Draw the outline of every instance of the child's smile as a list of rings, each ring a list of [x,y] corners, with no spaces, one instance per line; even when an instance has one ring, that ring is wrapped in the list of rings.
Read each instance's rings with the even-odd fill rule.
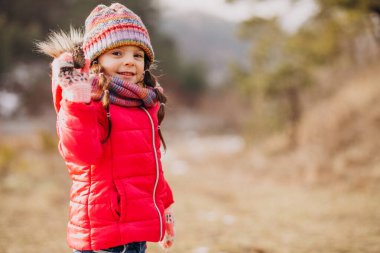
[[[134,77],[132,76],[137,75],[133,72],[125,71],[127,72],[117,72],[117,74],[122,75],[128,77]]]
[[[112,49],[103,54],[98,58],[99,63],[103,68],[106,75],[112,76],[116,76],[126,81],[131,82],[136,84],[143,82],[144,64],[144,51],[136,46],[124,46]]]

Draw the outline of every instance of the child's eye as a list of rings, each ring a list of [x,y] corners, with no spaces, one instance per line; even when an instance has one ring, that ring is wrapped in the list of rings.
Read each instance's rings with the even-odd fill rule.
[[[111,54],[117,56],[121,56],[122,53],[119,51],[112,51]]]
[[[143,58],[145,56],[141,53],[137,53],[136,52],[135,57],[139,58]]]

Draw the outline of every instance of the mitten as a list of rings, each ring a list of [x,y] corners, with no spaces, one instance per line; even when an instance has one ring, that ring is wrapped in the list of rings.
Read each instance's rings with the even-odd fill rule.
[[[73,58],[71,53],[66,52],[62,54],[52,62],[52,75],[53,81],[57,83],[62,89],[62,97],[67,100],[73,102],[82,102],[86,103],[90,102],[91,98],[91,94],[92,84],[94,79],[94,75],[89,75],[87,66],[81,69],[74,68]]]
[[[173,245],[174,241],[175,234],[174,221],[174,212],[170,206],[169,208],[165,209],[164,213],[166,226],[165,233],[165,235],[162,241],[160,241],[160,245],[165,249],[167,249],[171,247]]]

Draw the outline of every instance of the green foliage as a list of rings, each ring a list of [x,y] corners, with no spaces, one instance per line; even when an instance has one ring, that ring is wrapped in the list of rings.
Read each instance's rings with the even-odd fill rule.
[[[368,12],[374,12],[380,14],[380,0],[317,0],[320,7],[318,14],[312,17],[295,34],[286,34],[280,30],[277,19],[264,19],[255,17],[243,23],[240,35],[241,38],[252,41],[251,56],[252,71],[248,72],[233,68],[234,77],[239,89],[251,102],[252,110],[255,114],[249,124],[251,126],[257,126],[263,123],[258,121],[268,122],[268,128],[270,128],[270,120],[264,120],[260,117],[256,117],[259,103],[265,103],[259,108],[275,108],[268,117],[280,119],[284,116],[284,111],[288,116],[287,120],[293,127],[292,136],[296,136],[296,125],[302,112],[300,100],[303,89],[315,83],[313,74],[317,68],[333,64],[350,53],[356,39],[368,26]],[[283,120],[274,120],[279,123]]]
[[[247,20],[242,23],[241,28],[239,32],[239,36],[244,39],[248,39],[258,37],[268,36],[269,34],[275,36],[278,34],[282,34],[283,33],[279,26],[278,25],[278,20],[275,18],[270,19],[266,19],[258,17],[251,17],[253,18]]]
[[[180,88],[188,99],[190,99],[190,102],[199,97],[200,94],[204,92],[206,88],[205,71],[205,67],[200,63],[190,63],[192,64],[187,64],[184,66],[182,75],[184,79],[182,84]]]
[[[270,96],[281,96],[290,90],[294,90],[303,88],[312,84],[311,76],[308,71],[308,70],[298,65],[293,65],[286,63],[278,67],[275,71],[271,73],[268,81],[268,85],[266,88],[265,93]]]
[[[253,110],[257,116],[258,101],[267,105],[259,108],[272,108],[271,113],[267,115],[271,120],[255,117],[250,121],[249,126],[255,126],[254,131],[263,131],[260,129],[274,129],[270,122],[277,122],[276,127],[281,122],[285,125],[287,120],[291,126],[290,143],[296,145],[297,125],[302,113],[300,98],[301,91],[313,83],[312,71],[315,67],[332,62],[340,53],[342,38],[348,38],[351,31],[356,30],[349,26],[359,15],[323,9],[313,20],[295,34],[287,34],[282,31],[276,19],[270,19],[254,18],[242,24],[241,37],[252,40],[251,59],[252,73],[246,73],[235,71],[235,77],[241,90],[250,97]],[[262,127],[263,123],[268,125]]]
[[[310,27],[302,29],[297,33],[290,37],[287,42],[287,48],[286,50],[304,66],[317,65],[325,64],[335,57],[336,57],[339,52],[339,38],[342,34],[342,30],[336,23],[332,22],[327,23],[325,22],[321,22],[319,23],[315,23]]]
[[[287,34],[282,32],[276,19],[264,19],[255,17],[242,24],[240,37],[251,41],[251,71],[244,71],[235,67],[233,71],[235,80],[238,84],[239,91],[243,94],[242,98],[249,102],[253,116],[246,123],[247,131],[263,133],[269,129],[275,130],[285,126],[289,126],[289,144],[294,147],[297,143],[298,122],[302,115],[301,97],[304,89],[316,83],[314,75],[319,68],[350,61],[358,38],[362,36],[367,36],[370,24],[376,38],[380,43],[380,29],[376,21],[380,20],[380,1],[376,0],[316,0],[319,7],[318,13],[312,17],[294,34]],[[378,18],[372,22],[374,14]]]
[[[43,0],[33,2],[33,7],[25,7],[31,5],[30,1],[22,0],[14,1],[6,0],[0,2],[0,39],[1,43],[0,52],[0,72],[6,71],[17,62],[30,60],[34,57],[33,46],[32,42],[46,34],[51,24],[65,23],[65,10],[69,9],[68,7],[67,1],[49,1]]]
[[[272,72],[276,70],[281,63],[285,56],[283,49],[285,45],[285,39],[286,35],[281,30],[277,23],[276,19],[267,20],[265,19],[255,17],[243,23],[240,33],[240,37],[247,39],[253,39],[251,51],[251,73],[245,73],[236,69],[235,67],[234,75],[237,80],[238,87],[243,90],[243,93],[247,95],[256,94],[260,93],[268,88],[268,85],[271,85],[269,80]]]

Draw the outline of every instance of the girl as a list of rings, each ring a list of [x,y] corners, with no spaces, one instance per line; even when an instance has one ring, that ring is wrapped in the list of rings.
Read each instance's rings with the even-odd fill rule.
[[[71,28],[71,34],[53,33],[46,42],[38,43],[39,50],[55,58],[52,64],[52,84],[54,104],[57,114],[57,131],[59,139],[59,150],[66,163],[73,183],[70,196],[70,218],[67,231],[67,243],[76,252],[112,252],[145,253],[146,241],[159,242],[165,248],[171,247],[174,237],[174,219],[172,209],[173,198],[171,190],[164,177],[161,164],[160,141],[165,145],[160,129],[160,124],[163,118],[166,98],[161,87],[149,70],[154,60],[154,54],[147,29],[139,17],[126,7],[118,3],[108,6],[98,5],[86,19],[84,37],[77,31]]]

